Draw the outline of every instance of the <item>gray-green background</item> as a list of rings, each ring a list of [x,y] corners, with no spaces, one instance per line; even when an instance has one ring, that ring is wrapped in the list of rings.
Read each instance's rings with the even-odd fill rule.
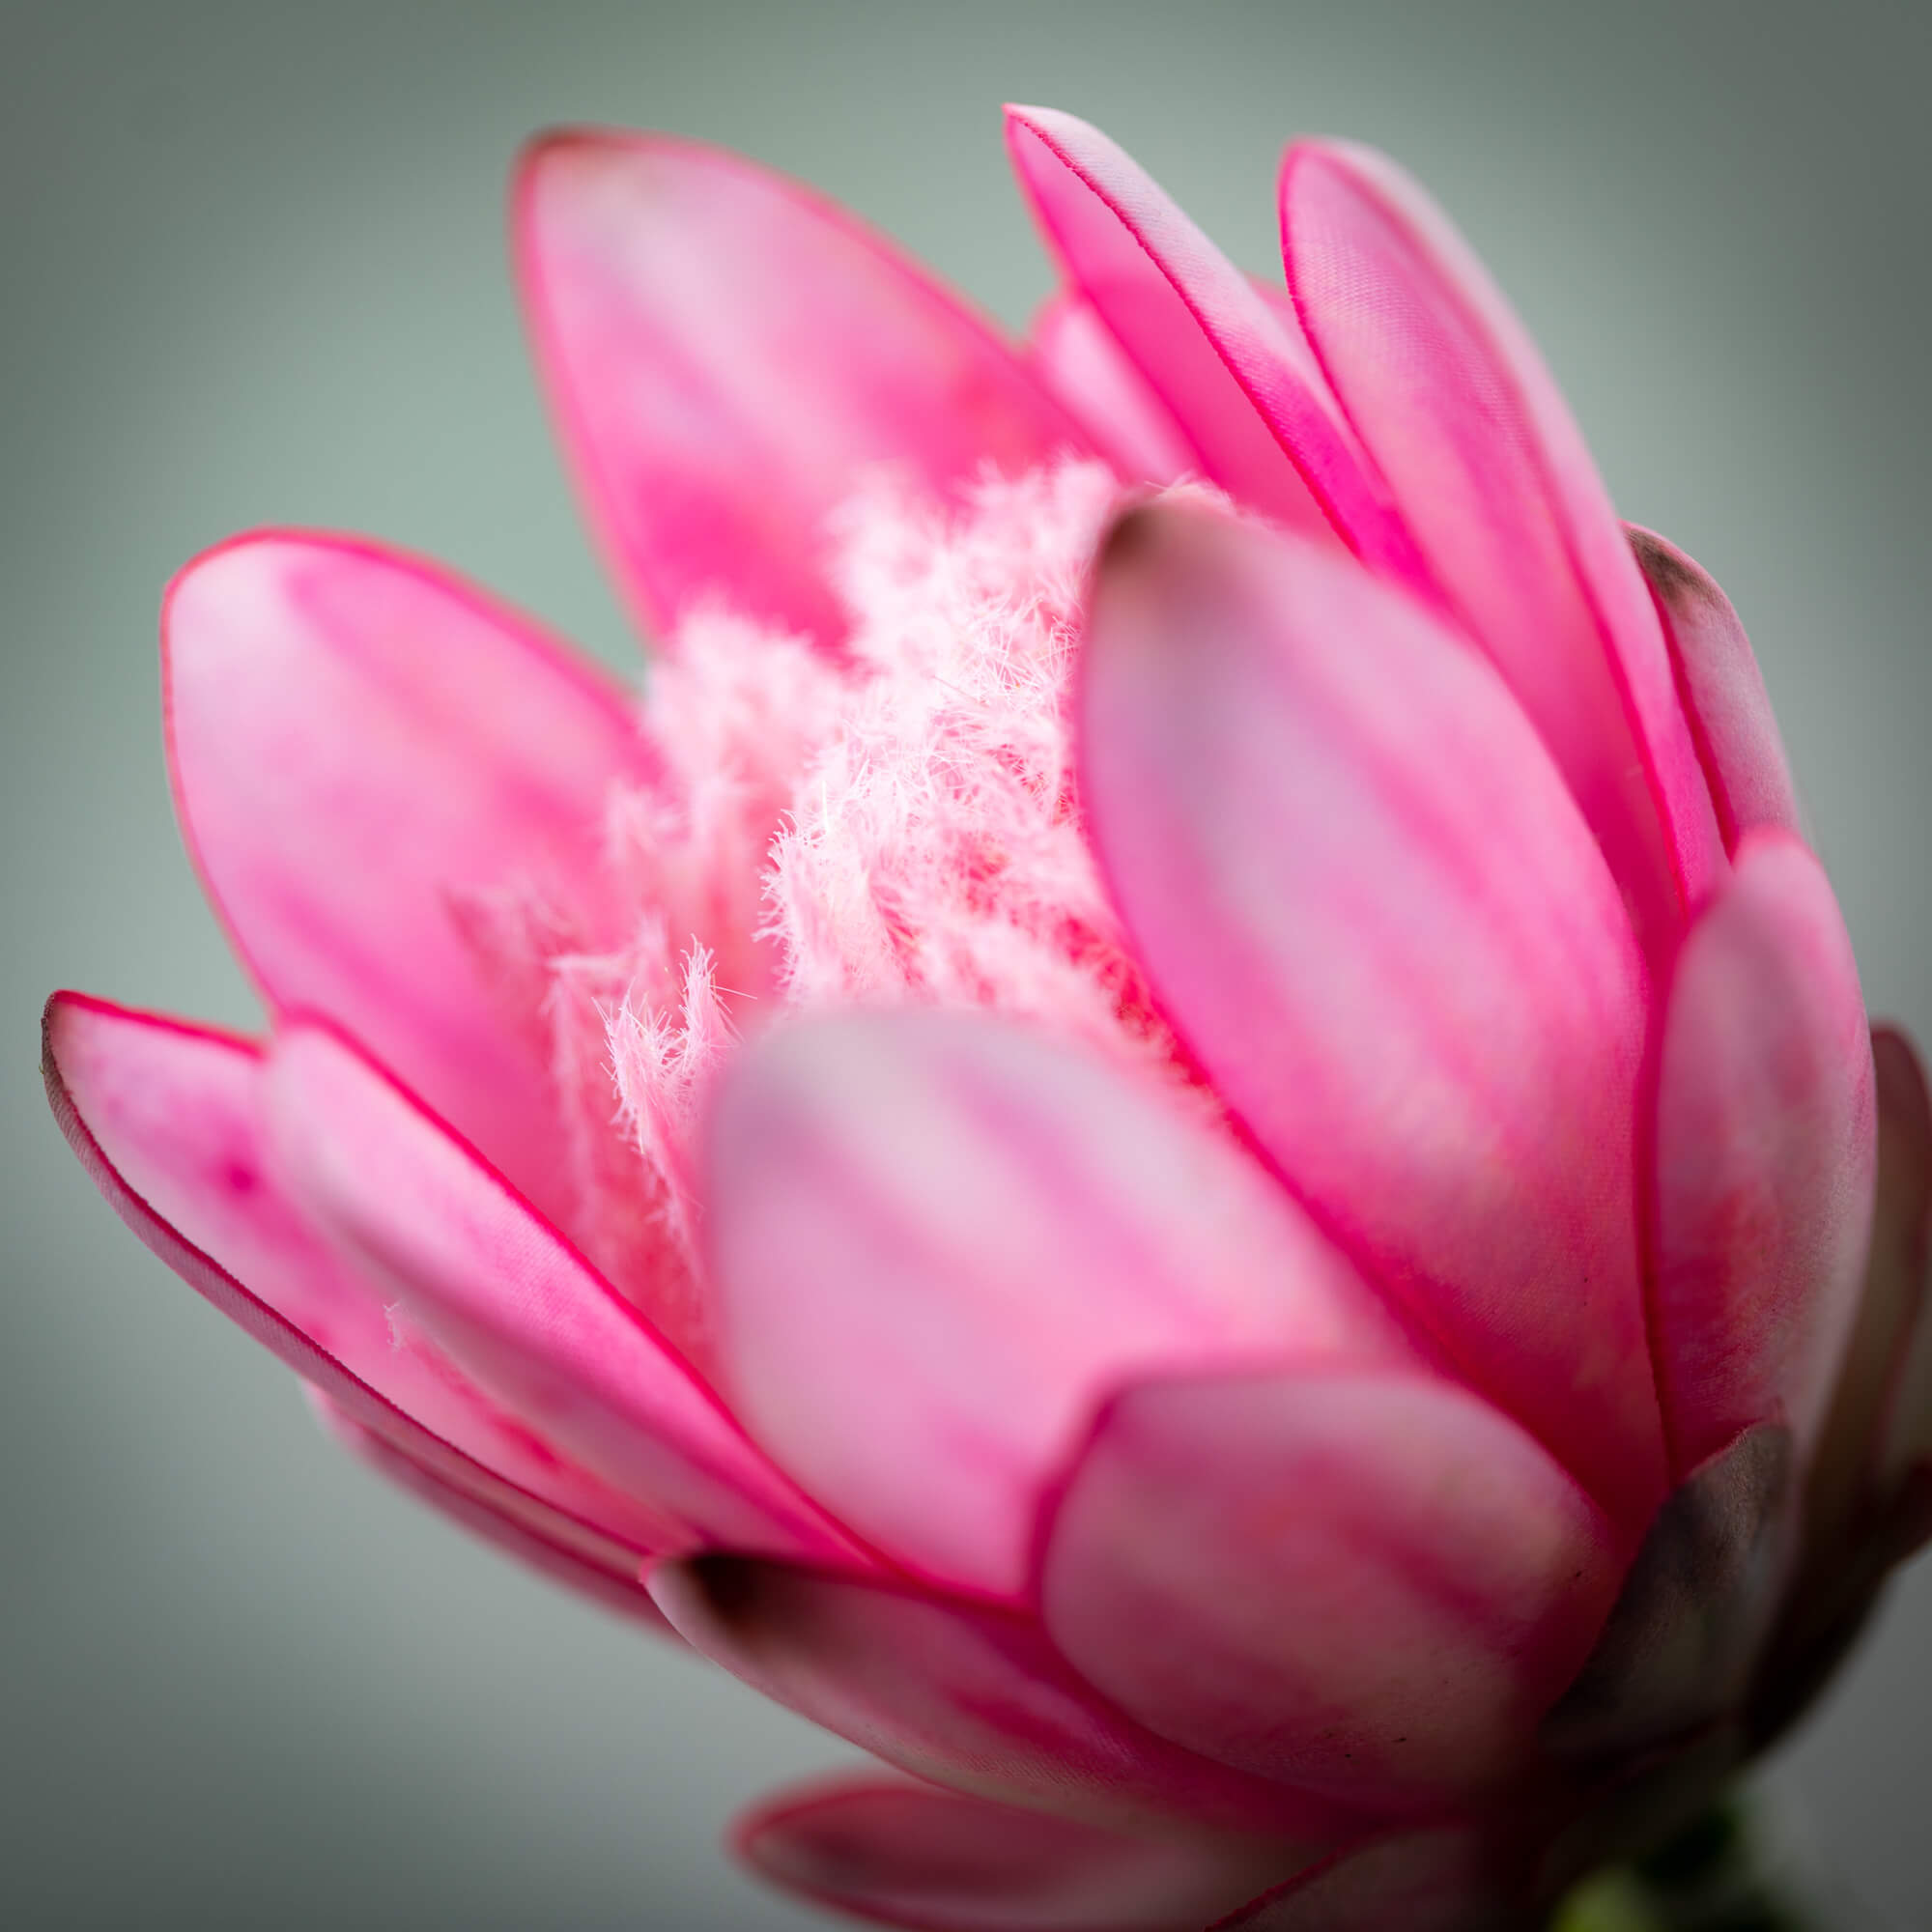
[[[289,1379],[131,1243],[65,1152],[41,1102],[33,1037],[43,992],[63,983],[239,1023],[254,1012],[177,847],[159,758],[153,628],[163,579],[198,547],[256,522],[359,526],[445,556],[621,661],[631,648],[576,525],[525,364],[500,236],[504,167],[526,131],[558,119],[656,125],[729,143],[824,185],[1016,323],[1048,283],[1003,160],[996,108],[1006,97],[1061,104],[1103,123],[1252,266],[1270,259],[1272,162],[1291,130],[1345,131],[1387,146],[1435,186],[1515,295],[1570,390],[1625,513],[1670,532],[1719,573],[1750,622],[1877,1009],[1932,1034],[1924,830],[1932,783],[1926,478],[1930,32],[1911,5],[1489,4],[725,5],[13,0],[0,13],[0,621],[4,621],[5,1298],[0,1301],[0,1922],[36,1927],[763,1928],[810,1922],[728,1871],[713,1843],[732,1805],[782,1777],[852,1755],[700,1667],[557,1598],[391,1496],[323,1443]],[[1932,1577],[1898,1589],[1875,1639],[1776,1775],[1830,1867],[1900,1929],[1932,1923],[1926,1808],[1932,1774]]]

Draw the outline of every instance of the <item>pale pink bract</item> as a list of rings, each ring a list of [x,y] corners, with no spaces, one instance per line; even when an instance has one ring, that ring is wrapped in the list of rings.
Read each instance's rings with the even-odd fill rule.
[[[272,1018],[260,1041],[61,993],[46,1010],[46,1080],[60,1124],[123,1218],[200,1291],[303,1374],[345,1442],[437,1507],[911,1773],[783,1796],[744,1825],[740,1849],[773,1881],[879,1922],[968,1932],[1335,1931],[1528,1924],[1581,1872],[1667,1833],[1798,1715],[1932,1518],[1931,1109],[1910,1045],[1867,1027],[1855,966],[1741,625],[1709,577],[1662,539],[1620,526],[1537,353],[1453,229],[1385,158],[1334,143],[1292,147],[1280,179],[1285,287],[1242,276],[1118,147],[1068,115],[1010,109],[1010,150],[1065,285],[1019,350],[841,213],[745,161],[674,140],[584,132],[538,143],[518,180],[516,250],[542,366],[592,522],[637,614],[670,643],[640,707],[531,623],[418,561],[359,541],[282,531],[236,539],[183,573],[164,616],[168,743],[185,836]]]

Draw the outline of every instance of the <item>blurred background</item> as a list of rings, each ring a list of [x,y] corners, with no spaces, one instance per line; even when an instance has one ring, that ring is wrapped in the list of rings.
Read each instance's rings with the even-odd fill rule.
[[[447,558],[623,665],[635,651],[579,529],[526,366],[501,234],[505,168],[532,128],[570,119],[652,125],[736,146],[841,196],[1016,326],[1048,279],[1004,161],[997,109],[1006,97],[1062,104],[1106,126],[1250,267],[1271,266],[1273,162],[1292,130],[1345,132],[1388,147],[1434,186],[1512,292],[1567,386],[1625,514],[1668,532],[1718,573],[1751,626],[1878,1011],[1932,1037],[1927,488],[1931,10],[1874,0],[1833,6],[1346,0],[1174,4],[434,4],[434,0],[7,0],[0,48],[0,590],[4,590],[4,1173],[8,1287],[0,1310],[0,1921],[23,1927],[782,1928],[812,1921],[736,1876],[715,1847],[729,1811],[774,1782],[854,1755],[690,1661],[560,1598],[398,1500],[322,1440],[289,1378],[128,1237],[59,1142],[34,1071],[40,1002],[59,983],[243,1025],[256,1014],[179,850],[161,767],[154,639],[158,591],[179,562],[240,526],[270,522],[361,527]],[[1873,1639],[1770,1780],[1839,1891],[1900,1932],[1932,1923],[1924,1801],[1932,1782],[1932,1565],[1895,1589]]]

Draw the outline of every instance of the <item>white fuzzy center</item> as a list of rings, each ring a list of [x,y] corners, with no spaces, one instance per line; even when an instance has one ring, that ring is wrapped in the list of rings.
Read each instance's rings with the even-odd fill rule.
[[[986,480],[951,515],[880,480],[838,520],[836,581],[853,624],[844,661],[716,609],[692,613],[651,678],[643,728],[663,762],[659,781],[611,799],[598,911],[568,922],[533,910],[492,922],[495,963],[539,1006],[580,1196],[573,1233],[622,1288],[700,1365],[713,1351],[696,1252],[693,1138],[708,1082],[738,1039],[784,1012],[827,1005],[977,1004],[1037,1019],[1126,1060],[1169,1072],[1177,1056],[1122,938],[1078,820],[1068,700],[1083,584],[1120,485],[1102,465],[1070,462],[1016,480]]]

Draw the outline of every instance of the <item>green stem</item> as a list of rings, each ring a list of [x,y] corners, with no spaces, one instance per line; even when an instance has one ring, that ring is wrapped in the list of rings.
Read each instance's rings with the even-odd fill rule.
[[[1815,1919],[1786,1895],[1765,1872],[1760,1844],[1747,1815],[1734,1804],[1715,1808],[1640,1863],[1601,1873],[1569,1895],[1551,1922],[1549,1932],[1824,1932]]]

